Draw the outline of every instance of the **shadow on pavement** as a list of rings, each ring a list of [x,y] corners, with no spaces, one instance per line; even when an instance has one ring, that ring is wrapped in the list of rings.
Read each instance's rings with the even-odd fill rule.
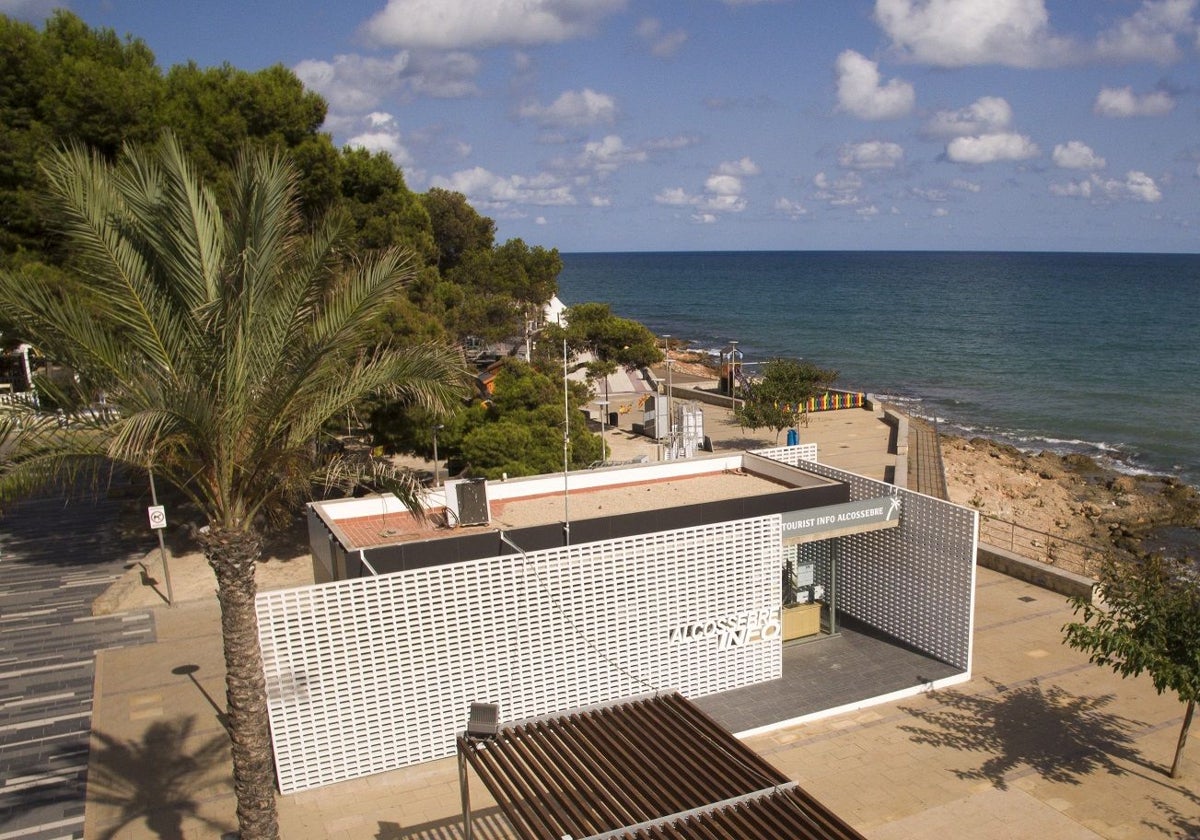
[[[228,739],[223,732],[189,749],[196,718],[189,716],[167,721],[156,721],[147,728],[139,740],[119,740],[99,731],[92,732],[97,745],[93,747],[88,783],[89,801],[116,812],[97,836],[105,840],[119,836],[129,823],[144,819],[148,828],[161,840],[184,840],[183,822],[185,818],[203,823],[218,835],[233,828],[205,817],[200,811],[203,792],[220,785],[232,790],[228,767]]]
[[[373,840],[461,840],[465,835],[461,816],[427,823],[407,828],[395,822],[386,821],[379,823],[379,830]],[[473,835],[480,840],[511,840],[513,834],[510,826],[499,807],[494,807],[473,811]]]
[[[1127,772],[1120,762],[1144,764],[1131,733],[1145,724],[1104,711],[1115,696],[1078,697],[1054,685],[1044,690],[1037,680],[1013,689],[988,678],[996,693],[982,696],[951,690],[928,694],[941,708],[900,707],[902,711],[923,722],[926,726],[900,726],[916,742],[966,753],[979,753],[988,756],[976,770],[955,771],[960,778],[989,781],[996,789],[1008,790],[1008,775],[1025,766],[1048,781],[1077,784],[1096,770],[1118,775]]]
[[[1156,809],[1161,812],[1167,821],[1167,825],[1159,825],[1149,820],[1144,820],[1143,823],[1147,828],[1167,837],[1200,837],[1200,795],[1181,788],[1176,789],[1192,804],[1191,813],[1185,814],[1166,801],[1154,797],[1150,799]]]

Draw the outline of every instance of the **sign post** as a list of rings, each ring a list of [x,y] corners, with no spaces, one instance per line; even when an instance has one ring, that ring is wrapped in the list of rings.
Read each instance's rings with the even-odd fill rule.
[[[148,469],[150,485],[152,506],[148,508],[149,525],[157,534],[160,550],[160,554],[164,575],[164,579],[167,591],[167,601],[169,606],[173,606],[173,592],[163,535],[163,530],[167,524],[165,507],[158,504],[153,471]]]

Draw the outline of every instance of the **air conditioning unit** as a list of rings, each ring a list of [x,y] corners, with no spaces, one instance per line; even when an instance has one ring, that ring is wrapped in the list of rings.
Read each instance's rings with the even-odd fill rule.
[[[499,704],[490,703],[472,702],[470,707],[469,718],[466,730],[468,736],[476,738],[484,738],[494,736],[500,731],[499,712]]]
[[[457,485],[458,516],[460,524],[465,526],[474,525],[484,525],[490,523],[490,514],[487,496],[487,488],[486,479],[479,478],[465,480]]]

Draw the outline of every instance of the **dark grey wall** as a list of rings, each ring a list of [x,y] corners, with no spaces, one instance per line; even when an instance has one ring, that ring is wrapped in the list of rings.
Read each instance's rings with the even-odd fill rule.
[[[570,544],[578,544],[672,530],[717,522],[732,521],[847,502],[851,496],[849,486],[845,483],[784,490],[777,493],[619,515],[578,520],[570,522]],[[499,539],[499,533],[492,529],[475,531],[469,527],[464,527],[454,536],[364,549],[368,562],[381,574],[518,553]],[[562,522],[505,531],[510,540],[526,552],[561,547],[567,543]],[[337,579],[366,576],[372,574],[360,563],[358,550],[347,552],[338,545],[334,550]]]

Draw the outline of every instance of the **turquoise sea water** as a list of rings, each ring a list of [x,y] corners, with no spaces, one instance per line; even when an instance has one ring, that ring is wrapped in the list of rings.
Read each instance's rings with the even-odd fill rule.
[[[936,419],[945,431],[995,438],[1027,449],[1085,453],[1125,471],[1175,474],[1200,487],[1200,255],[864,252],[564,253],[559,296],[569,305],[589,301],[608,302],[616,314],[643,322],[657,334],[684,338],[699,348],[717,350],[735,339],[749,364],[778,355],[801,357],[840,371],[839,386],[889,396],[920,416]]]

